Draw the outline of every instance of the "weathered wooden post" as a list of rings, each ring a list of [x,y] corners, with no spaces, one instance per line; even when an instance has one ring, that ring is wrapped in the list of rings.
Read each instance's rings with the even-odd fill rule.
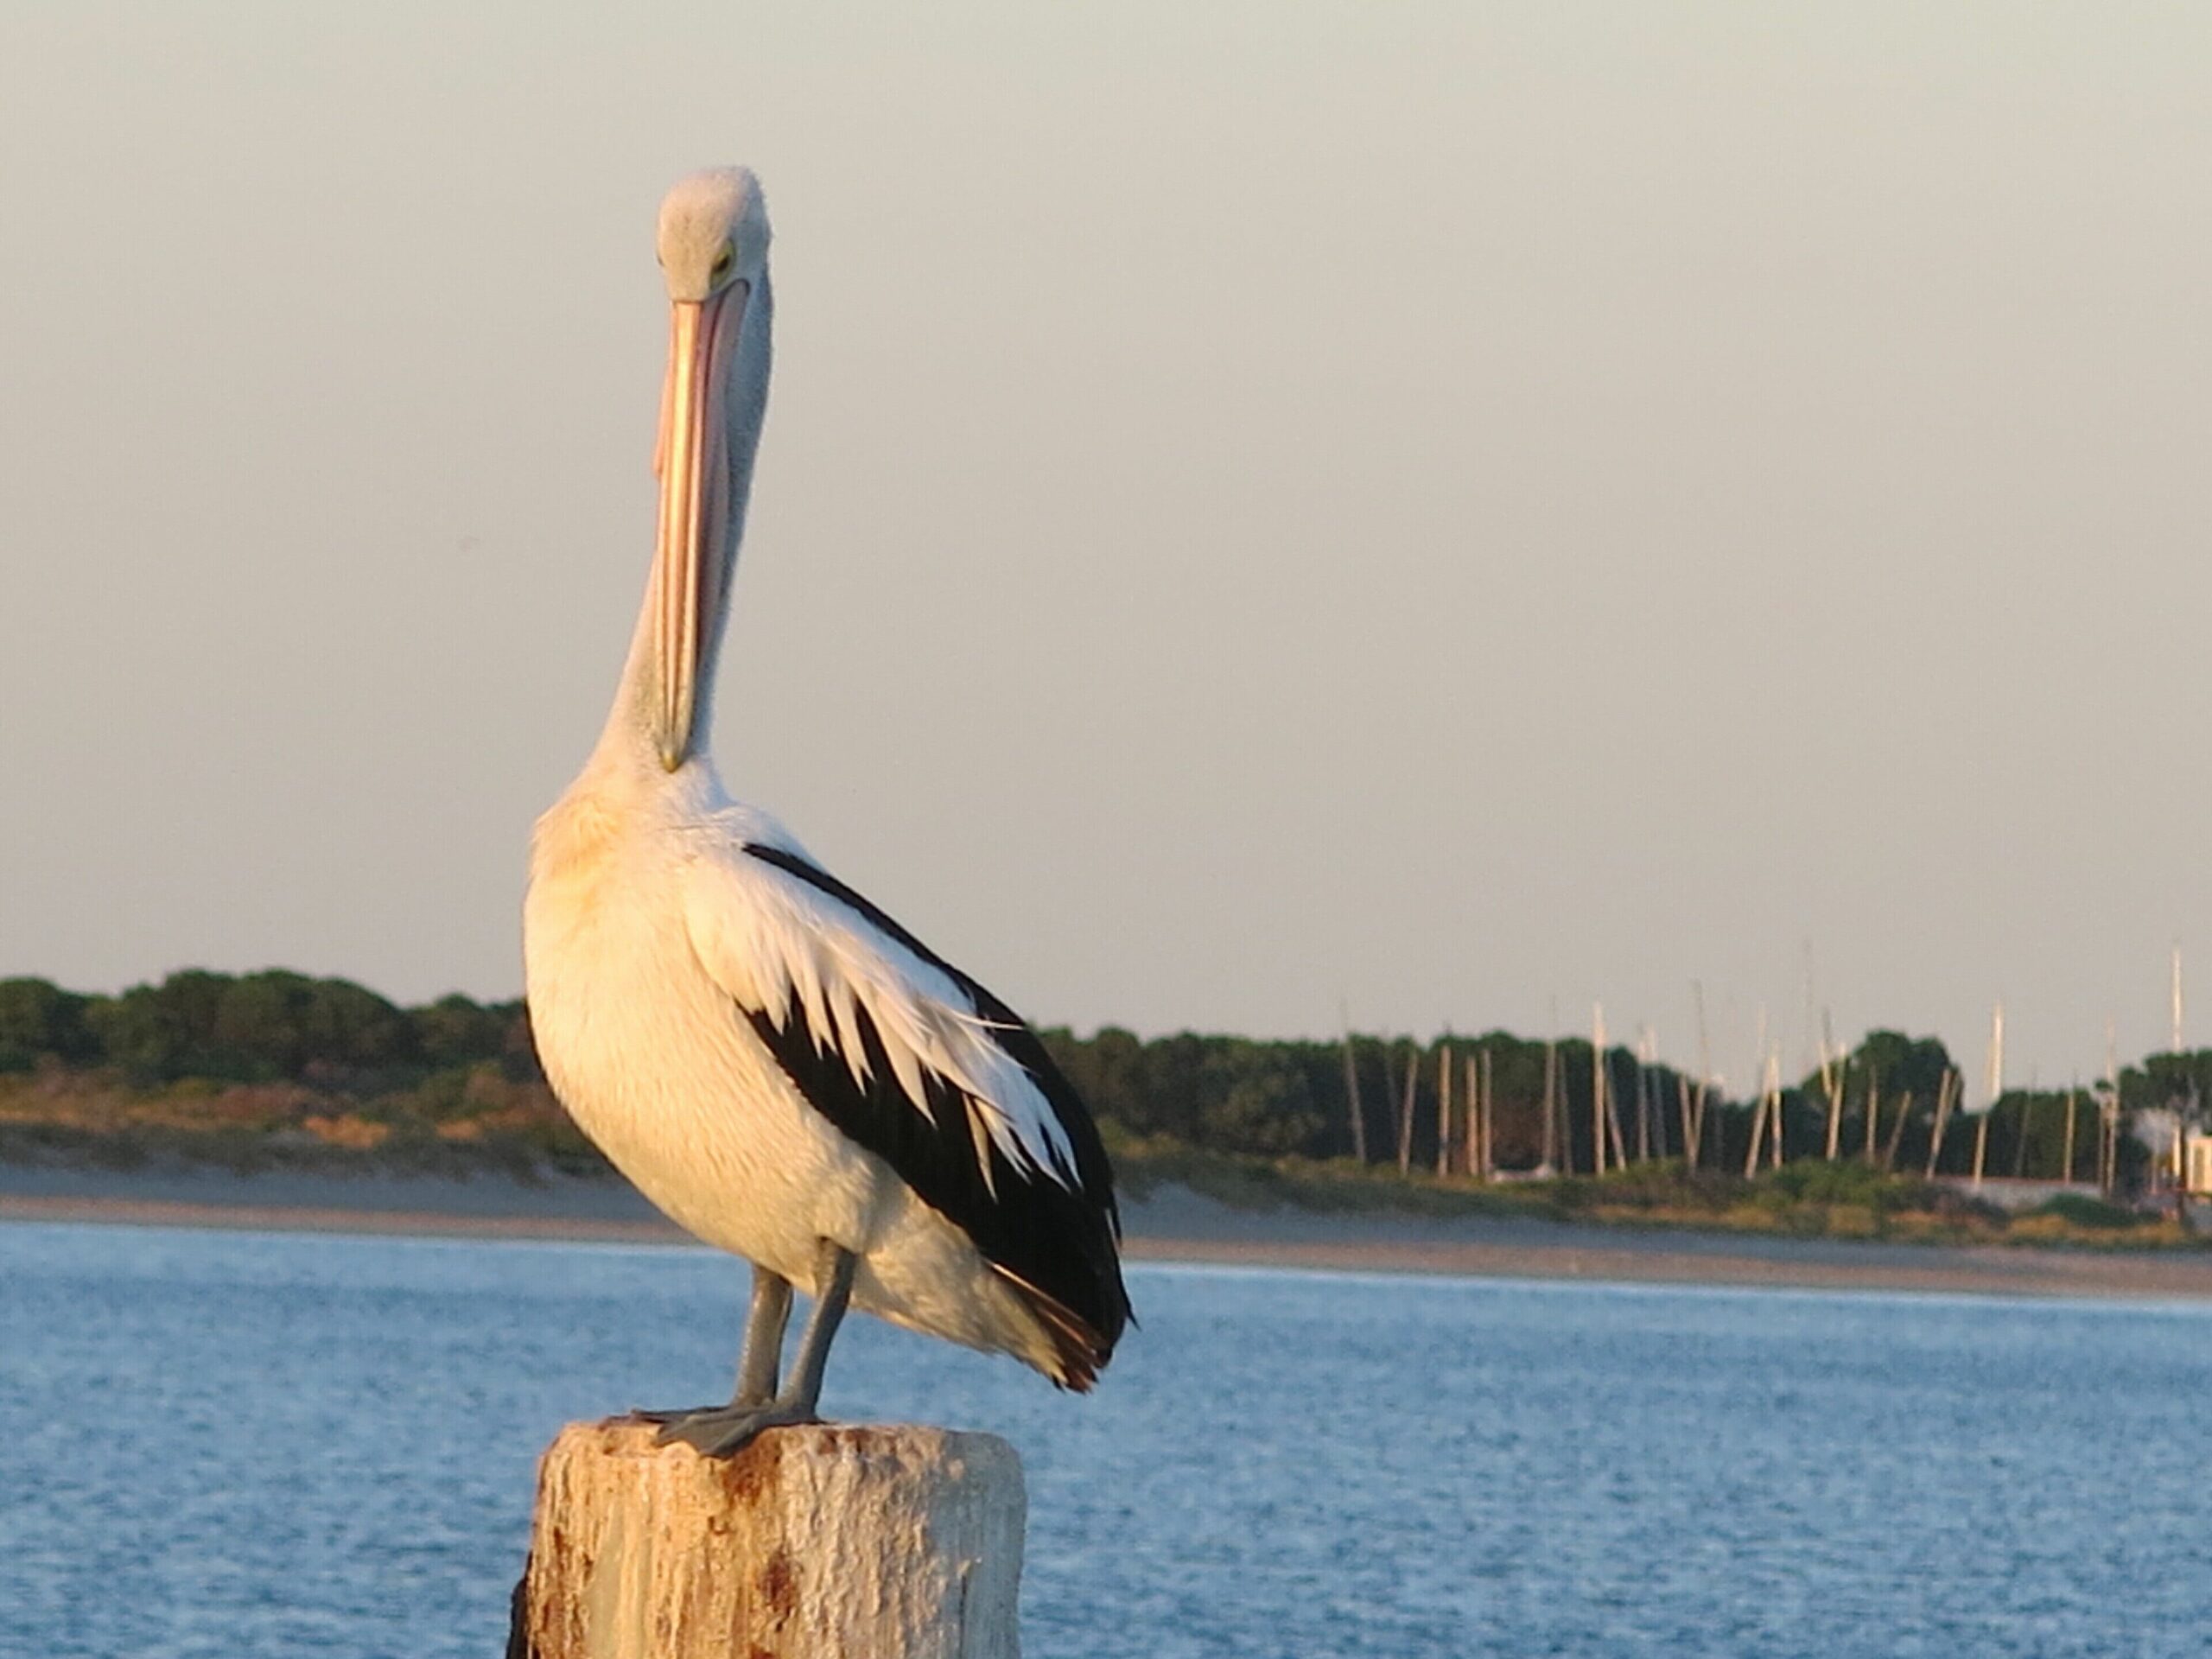
[[[1408,1052],[1405,1081],[1399,1122],[1398,1167],[1402,1178],[1409,1178],[1412,1162],[1413,1124],[1416,1102],[1420,1056],[1417,1040]]]
[[[1027,1516],[1020,1461],[1011,1445],[994,1436],[922,1427],[831,1425],[772,1430],[729,1459],[706,1458],[685,1445],[656,1446],[654,1427],[632,1418],[567,1426],[542,1458],[529,1561],[516,1592],[508,1659],[1018,1659],[1017,1598]]]
[[[1363,1167],[1368,1161],[1368,1156],[1363,1112],[1353,1046],[1347,1012],[1344,1018],[1343,1046],[1350,1128],[1354,1160]],[[1387,1088],[1387,1061],[1385,1068]]]

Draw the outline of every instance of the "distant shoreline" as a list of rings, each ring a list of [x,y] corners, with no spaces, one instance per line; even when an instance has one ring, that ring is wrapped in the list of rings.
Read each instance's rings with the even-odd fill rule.
[[[1324,1214],[1295,1209],[1237,1210],[1180,1188],[1165,1187],[1127,1205],[1128,1255],[1135,1261],[1517,1279],[2035,1296],[2212,1299],[2212,1255],[2019,1247],[1923,1245],[1592,1226],[1535,1219]],[[0,1221],[673,1245],[691,1242],[627,1187],[605,1181],[362,1178],[185,1169],[126,1172],[0,1165]]]

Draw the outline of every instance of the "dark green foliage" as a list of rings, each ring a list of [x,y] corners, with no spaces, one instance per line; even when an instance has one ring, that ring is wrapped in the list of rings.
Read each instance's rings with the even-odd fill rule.
[[[2012,1090],[2000,1096],[1992,1109],[1985,1160],[1986,1173],[1997,1175],[2019,1173],[2032,1179],[2057,1179],[2066,1170],[2066,1131],[2069,1091],[2073,1096],[2074,1143],[2072,1168],[2077,1179],[2095,1177],[2101,1124],[2099,1100],[2088,1090]],[[1955,1172],[1969,1166],[1962,1151],[1947,1159],[1944,1168]]]
[[[1957,1069],[1942,1042],[1933,1037],[1913,1038],[1895,1031],[1876,1030],[1825,1073],[1815,1069],[1796,1089],[1784,1091],[1787,1153],[1791,1157],[1825,1157],[1831,1088],[1839,1097],[1839,1155],[1866,1160],[1870,1090],[1875,1098],[1873,1157],[1877,1165],[1887,1165],[1894,1150],[1896,1173],[1925,1171],[1945,1074]],[[1945,1147],[1956,1149],[1962,1127],[1970,1134],[1971,1122],[1962,1120],[1955,1097],[1945,1134]],[[1958,1154],[1952,1149],[1939,1167],[1952,1173]]]
[[[175,1006],[164,1000],[154,986],[135,987],[115,998],[89,997],[85,1019],[94,1042],[96,1058],[141,1081],[150,1082],[181,1074],[176,1068],[189,1048],[189,1039]]]
[[[457,993],[410,1011],[417,1049],[424,1063],[439,1068],[503,1058],[520,1012],[520,1003],[483,1005]]]
[[[385,999],[343,980],[310,980],[296,974],[272,971],[241,976],[228,986],[218,1002],[206,1052],[211,1066],[268,1067],[279,1076],[308,1076],[318,1068],[354,1071],[407,1065],[418,1058],[417,1035],[408,1016]]]
[[[1320,1152],[1329,1140],[1326,1109],[1342,1100],[1335,1051],[1328,1046],[1255,1041],[1184,1033],[1147,1043],[1118,1028],[1108,1027],[1087,1041],[1058,1027],[1039,1033],[1047,1048],[1098,1117],[1134,1135],[1169,1139],[1205,1150],[1279,1154]]]
[[[420,1048],[410,1016],[380,996],[349,982],[275,969],[238,976],[187,969],[156,985],[135,987],[115,998],[87,997],[84,1016],[98,1058],[143,1082],[167,1081],[188,1076],[238,1081],[263,1081],[406,1066],[417,1061]]]
[[[1762,1175],[1760,1185],[1761,1200],[1777,1206],[1793,1204],[1858,1205],[1880,1214],[1905,1210],[1934,1211],[1942,1204],[1946,1191],[1910,1177],[1889,1177],[1862,1161],[1845,1160],[1833,1163],[1808,1158]]]
[[[19,1069],[48,1054],[69,1064],[109,1066],[143,1085],[197,1077],[221,1082],[290,1081],[343,1086],[375,1081],[402,1087],[439,1071],[495,1061],[511,1080],[537,1076],[521,1002],[481,1004],[458,994],[408,1010],[349,981],[270,970],[235,976],[192,969],[111,996],[77,995],[34,979],[0,981],[0,1069]]]
[[[2075,1226],[2087,1229],[2115,1230],[2135,1227],[2140,1219],[2134,1212],[2115,1205],[2078,1194],[2060,1193],[2027,1213],[2054,1216]]]
[[[2193,1119],[2201,1114],[2204,1103],[2212,1100],[2212,1048],[2147,1055],[2139,1063],[2123,1071],[2119,1079],[2123,1106],[2130,1111],[2156,1109],[2174,1109]]]
[[[1932,1111],[1944,1072],[1955,1065],[1944,1045],[1933,1036],[1914,1039],[1892,1030],[1871,1031],[1859,1046],[1842,1060],[1834,1074],[1841,1085],[1847,1112],[1861,1110],[1870,1082],[1885,1100],[1909,1093]],[[1817,1071],[1802,1080],[1799,1092],[1825,1107],[1822,1077]]]
[[[0,979],[0,1071],[25,1070],[44,1057],[67,1062],[95,1058],[98,1046],[84,1020],[88,998],[62,989],[40,978]]]

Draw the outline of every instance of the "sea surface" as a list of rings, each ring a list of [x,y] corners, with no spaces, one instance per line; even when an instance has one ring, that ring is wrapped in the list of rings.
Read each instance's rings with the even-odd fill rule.
[[[1065,1397],[1020,1369],[853,1319],[834,1354],[825,1406],[844,1418],[930,1421],[1003,1433],[1025,1457],[1032,1500],[1023,1630],[1031,1659],[1201,1656],[2098,1656],[2202,1654],[2212,1637],[2212,1307],[2192,1306],[1619,1287],[1146,1266],[1131,1274],[1141,1321],[1096,1396]],[[680,1249],[0,1224],[0,1652],[11,1659],[498,1656],[526,1534],[535,1456],[564,1421],[723,1396],[741,1319],[744,1269],[723,1257]]]

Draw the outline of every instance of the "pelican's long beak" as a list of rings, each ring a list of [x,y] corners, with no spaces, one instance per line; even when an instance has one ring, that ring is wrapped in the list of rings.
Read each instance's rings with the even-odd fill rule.
[[[683,765],[693,748],[698,699],[698,678],[721,588],[718,566],[726,553],[728,480],[720,379],[742,320],[749,288],[739,282],[702,301],[677,301],[672,304],[671,337],[656,458],[660,489],[655,575],[659,677],[656,742],[664,767],[672,772]],[[725,325],[724,310],[734,307]]]

